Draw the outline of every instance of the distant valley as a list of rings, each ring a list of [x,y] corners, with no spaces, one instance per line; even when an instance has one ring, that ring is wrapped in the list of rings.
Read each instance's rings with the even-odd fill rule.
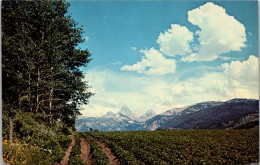
[[[100,117],[90,117],[78,119],[76,122],[76,129],[79,131],[89,131],[90,129],[102,131],[123,131],[146,130],[152,130],[161,129],[161,130],[188,129],[246,129],[258,127],[259,117],[259,101],[252,99],[233,99],[225,102],[213,101],[203,102],[196,104],[180,108],[176,108],[168,110],[163,113],[156,115],[153,110],[149,110],[142,116],[138,117],[126,106],[122,107],[118,113],[108,112],[104,115]]]

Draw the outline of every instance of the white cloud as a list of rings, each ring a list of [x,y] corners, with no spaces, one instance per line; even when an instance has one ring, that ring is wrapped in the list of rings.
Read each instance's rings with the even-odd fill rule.
[[[225,63],[221,65],[221,71],[216,72],[216,71],[205,74],[199,78],[191,78],[187,81],[179,83],[177,86],[173,87],[173,93],[181,95],[184,99],[196,95],[197,98],[201,98],[205,97],[205,100],[225,100],[233,98],[254,98],[259,99],[258,92],[258,58],[252,55],[246,60],[242,61],[232,61],[229,63]]]
[[[121,73],[111,71],[111,70],[99,68],[95,68],[86,72],[86,80],[88,80],[88,84],[94,88],[91,90],[95,91],[95,95],[90,98],[89,104],[82,107],[83,110],[80,112],[85,116],[99,116],[109,111],[118,112],[123,105],[127,105],[135,114],[140,115],[144,113],[149,109],[152,109],[159,113],[163,112],[173,107],[172,104],[175,100],[170,100],[171,98],[165,95],[166,90],[163,86],[167,86],[163,80],[157,77],[155,78],[145,76],[137,77],[132,75],[125,72],[119,72]],[[176,106],[178,105],[176,102]]]
[[[122,71],[135,71],[140,74],[144,74],[152,76],[161,76],[170,73],[174,73],[176,68],[175,60],[173,59],[168,59],[163,56],[159,51],[153,48],[152,48],[148,50],[140,50],[140,53],[143,53],[142,59],[135,64],[131,65],[125,65],[122,67],[121,68]]]
[[[218,58],[224,61],[232,60],[236,59],[231,57],[225,56],[219,56]]]
[[[238,84],[242,85],[240,87],[251,85],[249,86],[258,86],[258,58],[252,55],[250,55],[248,59],[248,60],[240,62],[241,61],[232,61],[230,64],[226,63],[222,64],[222,66],[224,69],[224,73],[227,77],[228,78],[232,80],[230,83],[234,82],[234,84]]]
[[[197,54],[195,53],[191,53],[189,56],[185,57],[184,57],[180,60],[187,62],[191,62],[197,59]]]
[[[246,36],[245,29],[244,25],[235,19],[234,17],[227,14],[225,9],[219,6],[212,3],[213,2],[209,2],[204,5],[192,10],[188,12],[188,21],[197,26],[201,29],[195,33],[198,35],[199,49],[197,53],[194,53],[189,56],[182,59],[184,61],[211,61],[217,59],[220,54],[227,53],[231,51],[240,51],[242,47],[246,47],[245,42],[247,41]]]
[[[105,114],[104,112],[106,112],[110,111],[115,112],[115,109],[108,106],[104,106],[99,104],[92,104],[88,105],[83,105],[82,108],[81,112],[82,116],[87,117],[99,117]]]
[[[145,113],[148,109],[152,109],[159,113],[161,113],[169,109],[183,105],[189,105],[204,101],[225,101],[234,98],[252,98],[259,99],[258,92],[259,88],[258,81],[258,57],[252,56],[251,54],[247,60],[241,61],[234,61],[220,65],[217,69],[205,72],[199,77],[191,77],[184,80],[180,80],[174,75],[169,75],[169,80],[162,77],[137,76],[126,72],[114,72],[110,70],[100,68],[89,70],[86,74],[87,79],[95,92],[94,96],[90,98],[89,103],[90,104],[83,107],[82,113],[87,116],[99,116],[109,111],[118,112],[122,105],[127,105],[132,111],[138,115]]]
[[[110,63],[110,65],[118,65],[122,64],[122,62],[118,60],[119,61]]]
[[[159,35],[157,42],[160,47],[160,51],[153,48],[139,51],[143,54],[141,60],[132,65],[125,65],[121,67],[121,71],[133,71],[139,73],[140,75],[133,74],[129,72],[115,72],[104,68],[105,66],[88,70],[86,75],[90,85],[95,94],[89,101],[89,105],[83,106],[82,114],[86,116],[99,116],[109,111],[118,112],[122,105],[127,105],[132,111],[138,115],[144,114],[147,109],[154,109],[157,113],[161,113],[169,109],[183,105],[189,105],[204,101],[223,101],[234,98],[252,98],[259,99],[258,66],[258,57],[250,55],[248,59],[240,61],[222,54],[232,51],[240,51],[245,45],[246,40],[245,27],[232,16],[228,15],[224,8],[209,2],[202,6],[188,12],[188,18],[191,23],[198,26],[201,29],[195,33],[198,37],[199,44],[193,42],[194,38],[193,34],[185,27],[179,25],[173,24],[170,29]],[[170,57],[166,58],[164,55],[170,56],[181,55],[183,61],[211,61],[217,58],[228,61],[233,60],[233,61],[216,66],[200,66],[208,69],[191,68],[193,70],[184,69],[175,74],[164,75],[170,73],[175,73],[176,69],[176,61]],[[183,73],[192,76],[179,79]],[[130,47],[131,50],[136,51],[136,47]],[[122,63],[119,61],[113,64]],[[195,72],[201,72],[199,75]]]
[[[193,39],[193,33],[188,30],[185,26],[181,26],[176,24],[172,24],[171,27],[171,29],[169,29],[163,33],[160,33],[159,38],[158,36],[157,42],[160,46],[160,51],[166,55],[170,56],[179,55],[186,55],[186,54],[191,52],[190,45],[189,46],[190,43]]]
[[[135,47],[131,47],[129,48],[134,51],[138,48]]]
[[[87,36],[84,38],[86,42],[89,40],[89,36]]]

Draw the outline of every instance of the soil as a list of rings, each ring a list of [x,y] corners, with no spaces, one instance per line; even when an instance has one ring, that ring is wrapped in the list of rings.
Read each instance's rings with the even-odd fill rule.
[[[87,142],[86,141],[82,136],[81,139],[81,144],[80,142],[81,148],[81,154],[80,156],[84,163],[84,165],[92,165],[93,163],[92,159],[91,161],[90,148],[90,144]]]
[[[74,136],[71,144],[68,148],[63,159],[62,160],[59,164],[60,165],[67,165],[69,161],[70,154],[72,149],[75,144],[75,139]]]
[[[103,143],[96,140],[95,141],[102,149],[102,150],[107,156],[109,160],[109,164],[112,165],[120,165],[119,161],[112,153],[110,148],[109,148]]]

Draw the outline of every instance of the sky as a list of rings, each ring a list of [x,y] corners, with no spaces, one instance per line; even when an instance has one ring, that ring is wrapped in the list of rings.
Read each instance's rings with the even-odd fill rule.
[[[96,94],[89,99],[89,104],[82,106],[81,112],[83,116],[94,117],[103,115],[109,111],[118,112],[122,106],[128,106],[136,115],[140,116],[150,109],[154,110],[158,114],[170,109],[194,104],[205,101],[224,101],[235,98],[259,98],[258,67],[258,32],[257,1],[251,1],[143,1],[69,1],[71,5],[68,11],[74,20],[83,25],[85,42],[77,46],[81,49],[88,49],[92,55],[92,60],[87,67],[81,69],[85,75],[85,79],[91,87],[90,91]]]

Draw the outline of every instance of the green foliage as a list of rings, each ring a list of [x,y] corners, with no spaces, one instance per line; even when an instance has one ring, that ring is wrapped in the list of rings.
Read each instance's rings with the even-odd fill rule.
[[[80,156],[81,152],[80,138],[79,134],[76,134],[75,137],[75,144],[71,151],[70,156],[69,162],[68,165],[84,165],[84,164]]]
[[[2,82],[3,128],[3,137],[12,139],[12,137],[23,144],[34,147],[35,151],[33,155],[26,152],[13,155],[15,149],[7,143],[4,149],[7,155],[17,158],[22,155],[27,154],[28,158],[24,159],[27,164],[34,164],[39,162],[45,164],[52,164],[59,162],[63,156],[72,139],[70,134],[73,128],[66,127],[74,127],[76,116],[80,114],[79,109],[82,104],[88,104],[88,99],[92,94],[87,90],[88,86],[84,79],[84,73],[78,68],[87,66],[91,59],[88,50],[81,50],[76,47],[85,40],[82,38],[83,30],[67,13],[69,3],[64,0],[56,1],[28,1],[18,0],[14,1],[8,0],[1,2],[2,24]],[[21,159],[15,159],[20,164]],[[22,146],[27,150],[27,147]]]
[[[94,137],[98,139],[100,141],[106,144],[111,150],[118,159],[119,159],[120,163],[120,164],[129,165],[141,165],[145,164],[141,162],[136,159],[135,158],[133,154],[134,153],[128,152],[130,151],[125,150],[120,146],[116,144],[116,143],[105,138],[101,135],[97,134],[94,134]]]
[[[69,4],[65,0],[57,1],[24,1],[19,0],[15,1],[4,1],[1,3],[2,11],[2,56],[3,108],[3,112],[5,116],[13,117],[17,111],[40,113],[44,114],[47,120],[52,124],[57,120],[61,120],[69,126],[73,126],[75,121],[75,117],[80,114],[79,109],[81,104],[86,104],[89,98],[92,94],[87,91],[88,86],[84,80],[84,76],[83,72],[79,70],[80,67],[85,66],[90,62],[90,53],[86,50],[76,49],[77,45],[85,40],[82,37],[83,31],[82,27],[78,27],[78,23],[73,20],[70,15],[66,15]]]
[[[46,125],[44,120],[44,116],[40,114],[35,115],[35,114],[28,112],[22,112],[16,114],[14,120],[14,130],[15,136],[21,144],[21,146],[26,151],[15,154],[14,149],[11,149],[13,144],[6,144],[3,150],[7,155],[11,155],[14,159],[18,157],[22,157],[21,161],[30,162],[40,162],[44,164],[52,164],[56,162],[60,162],[63,157],[66,150],[70,144],[72,139],[72,135],[68,134],[68,132],[64,133],[64,130],[71,132],[73,130],[64,127],[66,126],[60,122],[56,122],[55,125],[49,126],[51,125]],[[33,153],[30,152],[30,148],[32,148]],[[6,138],[8,137],[3,137]],[[16,159],[19,160],[21,159]]]
[[[45,152],[42,152],[40,148],[30,145],[24,142],[21,142],[16,140],[11,144],[8,140],[4,140],[3,143],[3,159],[6,163],[13,164],[35,164],[35,162],[38,162],[39,165],[42,165],[51,164],[55,162],[49,157],[50,155]]]
[[[126,150],[133,161],[136,158],[145,164],[247,164],[259,162],[259,139],[258,130],[181,130],[176,131],[144,131],[122,132],[103,132],[87,133],[92,136],[106,143],[118,157],[120,162],[125,161],[123,157],[120,158],[120,151],[123,156]]]

